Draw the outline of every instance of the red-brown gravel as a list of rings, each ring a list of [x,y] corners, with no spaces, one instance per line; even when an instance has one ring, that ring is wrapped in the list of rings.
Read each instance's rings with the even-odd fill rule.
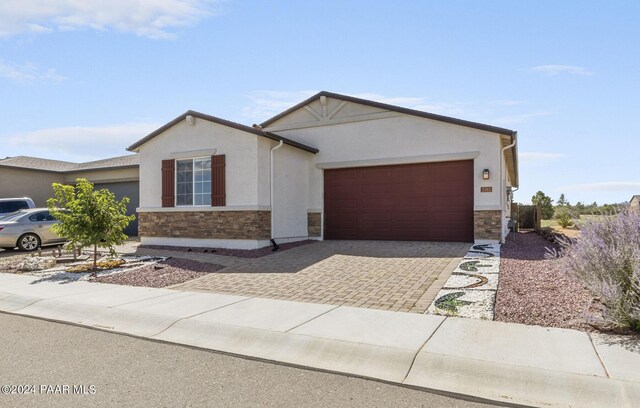
[[[289,243],[279,244],[279,250],[274,252],[271,245],[263,248],[250,250],[235,249],[213,248],[187,247],[183,247],[160,245],[140,245],[140,248],[154,249],[159,250],[184,252],[205,253],[210,253],[223,256],[230,256],[244,258],[258,258],[280,252],[289,249],[317,242],[313,239]]]
[[[92,278],[91,280],[95,282],[125,285],[150,287],[159,288],[181,283],[201,277],[205,274],[214,272],[223,268],[225,266],[215,264],[205,263],[184,259],[174,258],[170,258],[164,261],[146,266],[126,272],[117,273],[110,275]]]
[[[499,282],[495,307],[495,320],[533,325],[567,328],[589,331],[595,330],[587,322],[589,310],[593,301],[593,296],[581,283],[562,267],[560,261],[553,259],[545,259],[545,246],[550,248],[554,245],[537,234],[532,232],[516,234],[516,241],[511,234],[502,248]]]

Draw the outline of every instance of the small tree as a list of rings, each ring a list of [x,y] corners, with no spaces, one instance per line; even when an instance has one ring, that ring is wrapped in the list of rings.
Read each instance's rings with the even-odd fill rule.
[[[68,239],[73,250],[79,247],[94,247],[93,266],[97,268],[97,251],[98,247],[108,248],[111,254],[115,255],[114,246],[123,243],[127,238],[123,231],[129,223],[135,219],[135,215],[126,215],[126,206],[130,200],[126,196],[120,201],[116,200],[114,194],[107,189],[95,191],[93,184],[82,178],[77,178],[75,186],[53,183],[55,198],[51,198],[46,202],[52,216],[61,222],[52,227],[53,231],[64,238]]]
[[[570,204],[566,199],[564,193],[562,193],[557,201],[557,205],[560,206],[570,206]]]
[[[542,191],[538,191],[532,198],[532,204],[540,204],[541,208],[541,213],[542,219],[551,219],[554,213],[553,204],[552,206],[553,200],[549,196],[545,195]]]

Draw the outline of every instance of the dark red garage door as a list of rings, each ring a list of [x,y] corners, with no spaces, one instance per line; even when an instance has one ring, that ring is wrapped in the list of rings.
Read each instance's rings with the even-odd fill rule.
[[[324,170],[324,181],[325,239],[395,240],[408,240],[473,242],[473,161],[453,161],[445,162]]]

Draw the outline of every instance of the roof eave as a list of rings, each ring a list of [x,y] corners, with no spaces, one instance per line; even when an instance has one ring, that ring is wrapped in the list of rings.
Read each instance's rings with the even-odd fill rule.
[[[129,151],[138,153],[141,146],[160,134],[184,120],[187,116],[191,116],[232,128],[259,136],[266,137],[278,141],[282,140],[286,144],[313,153],[317,153],[318,149],[269,132],[265,132],[251,127],[195,111],[189,110],[151,133],[130,146],[126,149]]]
[[[343,100],[350,102],[411,115],[458,125],[500,134],[509,135],[513,136],[516,132],[510,129],[464,120],[450,117],[407,108],[355,97],[325,91],[321,91],[288,109],[265,121],[260,124],[261,127],[267,127],[271,124],[280,119],[314,101],[322,96]]]

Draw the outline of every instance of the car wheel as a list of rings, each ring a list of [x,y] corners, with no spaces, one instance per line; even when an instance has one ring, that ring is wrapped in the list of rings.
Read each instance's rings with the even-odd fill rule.
[[[27,233],[20,237],[17,244],[18,248],[22,251],[33,251],[40,247],[41,241],[40,243],[40,238],[36,235],[31,233]]]

